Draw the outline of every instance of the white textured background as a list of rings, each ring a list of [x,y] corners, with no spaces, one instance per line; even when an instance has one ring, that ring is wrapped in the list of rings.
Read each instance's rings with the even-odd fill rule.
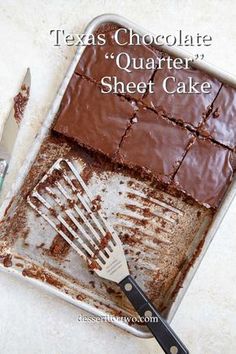
[[[236,70],[235,52],[236,48],[236,4],[234,0],[229,1],[192,0],[178,1],[122,0],[98,1],[60,0],[43,1],[37,0],[0,0],[0,121],[3,122],[9,111],[12,98],[15,95],[27,67],[30,66],[32,74],[32,85],[31,96],[24,122],[24,129],[20,132],[11,167],[12,177],[16,176],[26,153],[33,141],[35,135],[52,101],[75,52],[75,48],[71,47],[54,48],[49,35],[49,29],[62,28],[70,32],[82,32],[84,27],[94,16],[107,12],[118,13],[138,23],[155,33],[175,33],[179,28],[189,33],[199,32],[211,34],[214,39],[213,46],[205,50],[206,59],[223,69],[235,74]],[[107,324],[78,323],[77,318],[80,311],[67,303],[48,295],[9,275],[0,273],[0,354],[73,354],[114,353],[149,354],[161,353],[154,340],[145,340],[136,338]],[[236,249],[236,200],[227,214],[173,322],[173,326],[193,354],[236,354]]]

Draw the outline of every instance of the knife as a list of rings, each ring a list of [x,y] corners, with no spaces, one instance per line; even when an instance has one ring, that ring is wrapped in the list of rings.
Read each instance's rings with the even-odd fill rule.
[[[3,183],[14,146],[20,124],[23,117],[24,111],[27,104],[29,98],[31,81],[31,76],[30,69],[28,68],[18,93],[14,98],[13,105],[4,126],[2,135],[0,143],[0,191],[1,191]]]

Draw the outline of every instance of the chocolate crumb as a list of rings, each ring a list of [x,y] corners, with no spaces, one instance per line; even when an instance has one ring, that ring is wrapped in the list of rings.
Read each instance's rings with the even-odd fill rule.
[[[3,263],[4,267],[8,267],[7,268],[12,266],[12,255],[9,254],[7,255],[3,258]]]
[[[116,293],[115,290],[110,287],[106,287],[106,290],[108,294],[115,294]]]
[[[92,260],[89,264],[88,262],[88,266],[91,270],[98,269],[99,269],[99,267],[96,261]]]
[[[53,240],[49,250],[50,254],[54,257],[58,257],[63,258],[67,255],[70,249],[70,245],[68,243],[61,235],[57,234]]]
[[[213,118],[218,118],[220,115],[220,109],[218,106],[213,113]]]
[[[89,282],[94,289],[95,287],[95,281],[89,281]]]
[[[16,263],[16,267],[23,268],[25,266],[21,263]]]
[[[99,248],[102,249],[106,248],[110,240],[111,240],[112,236],[110,232],[107,232],[102,238],[100,244],[99,243]]]
[[[92,208],[91,208],[93,212],[100,210],[101,208],[101,197],[102,196],[98,195],[92,200]]]
[[[84,295],[80,294],[79,293],[76,297],[77,300],[84,301],[84,300],[86,297]]]
[[[25,108],[29,98],[29,88],[23,87],[23,85],[21,89],[25,91],[25,95],[23,95],[20,91],[14,98],[14,117],[16,121],[19,124],[21,122]]]
[[[44,247],[45,245],[44,241],[43,243],[39,244],[41,245],[36,246],[37,249],[40,249]]]

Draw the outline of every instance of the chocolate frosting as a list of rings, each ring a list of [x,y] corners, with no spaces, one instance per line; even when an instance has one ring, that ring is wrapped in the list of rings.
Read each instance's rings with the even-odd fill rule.
[[[197,201],[209,207],[218,207],[232,178],[233,170],[231,163],[231,151],[205,139],[197,139],[192,146],[191,146],[174,178],[174,183],[176,187],[192,197]]]
[[[213,78],[201,71],[194,69],[168,69],[167,65],[166,63],[162,69],[157,69],[154,78],[154,93],[148,93],[144,100],[144,103],[165,115],[166,117],[181,121],[185,124],[195,127],[199,127],[206,115],[210,105],[212,104],[220,88],[221,83],[216,79]],[[176,93],[170,94],[165,92],[163,88],[163,80],[170,76],[177,78],[175,83],[171,80],[168,81],[168,90],[173,91],[179,81],[184,82],[187,87],[189,77],[193,78],[195,82],[197,81],[201,83],[208,81],[212,87],[209,93],[181,93],[183,94]]]
[[[115,76],[125,83],[133,80],[136,84],[141,81],[148,82],[154,72],[150,70],[133,70],[131,74],[119,69],[114,62],[104,58],[106,53],[113,53],[128,52],[132,57],[139,58],[155,57],[161,54],[150,47],[142,46],[120,46],[114,43],[115,29],[109,28],[103,31],[106,35],[107,44],[103,46],[87,46],[83,53],[63,98],[54,127],[54,130],[76,141],[82,146],[104,154],[113,160],[150,175],[162,183],[168,184],[190,196],[200,203],[210,207],[218,207],[230,183],[236,164],[236,155],[222,145],[214,143],[211,139],[231,148],[235,148],[236,142],[236,132],[234,120],[236,119],[236,105],[235,90],[230,87],[223,85],[217,80],[199,70],[191,69],[169,70],[166,63],[163,69],[157,69],[154,76],[155,90],[154,94],[148,93],[144,99],[138,94],[133,95],[135,100],[115,94],[101,93],[101,88],[98,84],[103,76]],[[210,93],[167,94],[162,87],[163,80],[169,76],[174,76],[177,82],[183,82],[187,85],[189,77],[201,83],[206,81],[213,85]],[[122,39],[128,39],[124,33]],[[207,139],[200,136],[205,134]]]
[[[84,78],[79,77],[78,75],[74,74],[65,93],[59,110],[58,117],[53,129],[58,132],[63,134],[68,137],[72,138],[82,145],[101,152],[111,157],[118,149],[120,141],[126,130],[134,113],[133,106],[125,99],[115,95],[101,93],[100,87]]]
[[[223,85],[216,99],[213,104],[213,108],[211,113],[205,123],[200,129],[200,133],[215,140],[220,143],[234,149],[236,146],[236,89],[226,85]]]
[[[101,46],[97,45],[96,46],[92,45],[87,46],[83,53],[81,58],[75,70],[76,73],[84,75],[100,83],[102,78],[106,76],[116,76],[118,80],[126,84],[131,81],[137,84],[141,82],[149,83],[148,82],[153,74],[154,70],[144,69],[133,69],[132,64],[130,67],[131,73],[121,69],[117,66],[114,60],[105,58],[106,54],[114,53],[115,57],[120,53],[123,52],[127,53],[131,58],[141,58],[143,59],[160,57],[161,53],[157,50],[153,50],[149,47],[144,45],[135,46],[123,45],[118,45],[115,41],[114,37],[116,30],[105,32],[106,44]],[[129,40],[128,34],[122,32],[119,37],[123,43]],[[135,98],[141,98],[142,94],[138,92],[128,95]]]
[[[132,124],[122,142],[119,151],[119,161],[129,166],[142,168],[145,172],[149,172],[163,182],[168,183],[171,179],[184,156],[186,149],[193,138],[193,135],[187,130],[160,116],[148,109],[140,109],[136,114],[137,122]]]

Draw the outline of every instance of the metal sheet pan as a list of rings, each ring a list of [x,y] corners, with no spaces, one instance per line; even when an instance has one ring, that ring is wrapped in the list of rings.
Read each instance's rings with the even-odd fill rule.
[[[140,215],[140,208],[147,207],[144,196],[152,194],[153,198],[148,205],[149,210],[157,214],[156,218],[147,218],[145,230],[141,230],[143,240],[135,245],[126,244],[127,254],[132,273],[136,276],[145,290],[150,291],[150,284],[153,280],[153,276],[161,265],[158,255],[158,243],[162,242],[162,247],[171,240],[173,233],[181,235],[183,227],[187,235],[191,234],[190,224],[194,225],[194,236],[188,240],[188,248],[186,252],[186,260],[194,263],[188,271],[180,288],[178,288],[178,283],[181,279],[183,272],[178,273],[173,284],[166,296],[167,321],[171,320],[181,301],[204,255],[236,193],[236,184],[233,182],[221,207],[216,214],[212,223],[210,212],[203,207],[191,206],[179,199],[157,190],[153,191],[152,186],[147,182],[142,182],[132,177],[128,177],[121,173],[99,172],[94,171],[93,176],[88,182],[92,192],[103,195],[103,203],[102,207],[113,223],[118,225],[121,237],[125,238],[127,227],[132,228]],[[49,257],[47,252],[41,252],[49,249],[49,244],[53,237],[51,229],[35,216],[31,210],[27,210],[27,222],[29,228],[26,241],[21,237],[9,246],[4,240],[0,241],[1,252],[12,256],[11,260],[12,266],[7,268],[1,265],[1,269],[18,275],[38,285],[83,309],[93,314],[102,316],[120,313],[126,316],[134,316],[133,310],[119,296],[114,289],[107,291],[108,284],[102,284],[89,273],[84,265],[73,252],[69,252],[65,260],[60,262]],[[4,201],[0,211],[2,225],[7,225],[7,219],[16,211],[20,191],[44,141],[50,132],[50,128],[57,112],[63,95],[84,48],[79,47],[51,108],[30,152],[10,193]],[[85,33],[93,33],[100,25],[112,22],[130,28],[141,35],[149,33],[143,29],[120,16],[107,14],[97,17],[86,27]],[[217,69],[206,63],[200,62],[195,66],[236,87],[236,80],[230,75]],[[137,325],[130,326],[124,321],[116,319],[112,323],[136,335],[142,337],[152,337],[145,327]],[[164,45],[163,50],[176,56],[185,57],[190,55],[186,52],[175,48],[170,48]],[[75,156],[81,172],[86,168],[86,159],[80,156]],[[126,218],[125,213],[132,214],[133,224],[129,224],[131,219]],[[171,300],[176,288],[178,292],[173,303]],[[201,210],[201,216],[192,220],[192,215],[198,215]],[[95,280],[95,286],[86,287],[86,283],[93,284]],[[143,238],[144,233],[147,229],[149,234]],[[181,238],[176,237],[175,242],[180,242]],[[168,222],[160,224],[160,219]],[[196,250],[199,245],[198,252],[196,258]],[[109,292],[113,292],[113,296],[109,296]],[[37,223],[37,232],[34,230]],[[136,254],[133,253],[136,246]],[[138,225],[139,231],[142,226]],[[201,244],[202,239],[206,241]],[[158,237],[156,231],[158,227]]]

